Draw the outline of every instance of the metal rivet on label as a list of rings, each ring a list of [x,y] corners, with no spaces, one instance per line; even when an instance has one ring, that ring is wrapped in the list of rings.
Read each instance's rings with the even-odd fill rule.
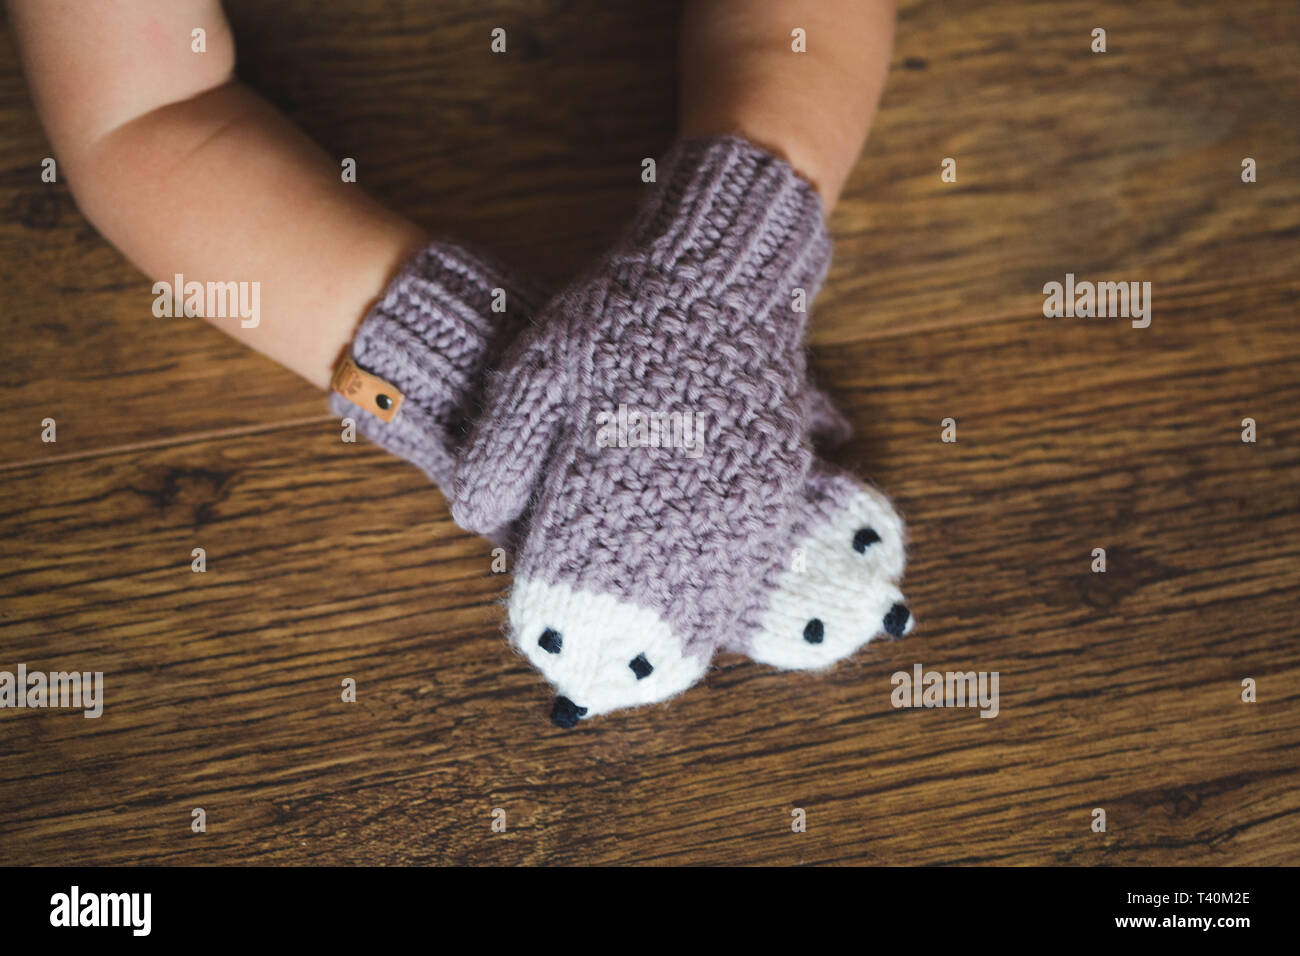
[[[393,404],[393,400],[385,394],[378,394],[375,399],[376,403],[380,409],[387,410],[391,408]]]

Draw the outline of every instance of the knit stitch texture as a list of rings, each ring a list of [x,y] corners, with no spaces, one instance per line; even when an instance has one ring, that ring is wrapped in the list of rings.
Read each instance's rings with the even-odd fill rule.
[[[803,424],[811,412],[803,345],[805,316],[791,307],[797,288],[811,302],[828,268],[830,249],[820,197],[788,164],[740,139],[728,137],[678,143],[659,165],[659,178],[625,237],[592,271],[555,300],[507,356],[457,471],[452,514],[463,527],[489,534],[531,512],[516,562],[511,618],[514,644],[558,687],[570,710],[595,713],[672,696],[702,674],[714,647],[732,633],[760,629],[766,603],[759,589],[775,554],[784,554],[812,459]],[[622,406],[655,414],[704,415],[704,440],[694,456],[677,447],[601,447],[601,423]],[[558,654],[537,646],[547,629],[564,635]],[[598,617],[578,608],[594,596],[611,599]],[[629,662],[641,655],[657,670],[642,679]],[[660,657],[626,642],[628,634],[647,642]]]
[[[409,398],[389,424],[336,395],[330,401],[338,414],[353,416],[361,430],[396,454],[418,462],[445,487],[447,465],[464,439],[462,418],[475,413],[482,380],[504,341],[533,316],[539,294],[495,264],[456,246],[441,242],[421,251],[390,284],[359,328],[352,354],[357,363],[403,390]],[[902,572],[902,523],[881,494],[815,460],[798,501],[791,508],[789,535],[781,548],[767,555],[758,580],[733,582],[737,590],[750,586],[764,610],[746,626],[723,634],[722,646],[780,667],[823,667],[848,654],[879,631],[887,607],[899,620],[897,581]],[[661,683],[692,683],[697,659],[681,653],[681,641],[655,614],[628,607],[611,594],[572,591],[536,581],[520,581],[515,603],[543,609],[566,629],[544,631],[537,644],[546,654],[565,655],[569,666],[583,671],[583,680],[613,686],[618,707],[662,698]],[[812,437],[827,445],[847,440],[851,427],[824,393],[809,386],[805,425]],[[561,696],[555,711],[556,723],[568,724],[592,712]],[[606,636],[583,655],[574,637],[586,629]],[[811,558],[809,571],[787,567],[793,544]],[[502,314],[490,308],[503,292],[509,308]],[[609,640],[609,621],[622,625]]]
[[[463,442],[469,417],[476,414],[487,369],[496,364],[505,345],[516,337],[524,316],[535,314],[542,299],[537,290],[489,259],[444,240],[421,249],[392,280],[361,322],[351,347],[352,359],[363,369],[393,384],[406,398],[393,421],[385,422],[334,392],[329,401],[336,415],[353,418],[362,434],[390,452],[420,467],[449,497],[455,468],[454,450]],[[503,301],[505,312],[493,312],[494,303]]]

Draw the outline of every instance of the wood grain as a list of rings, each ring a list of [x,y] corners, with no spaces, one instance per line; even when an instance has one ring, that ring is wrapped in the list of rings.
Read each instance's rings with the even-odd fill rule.
[[[204,326],[152,319],[148,284],[92,232],[62,187],[39,184],[46,147],[13,60],[0,57],[0,325],[8,371],[0,394],[0,668],[104,670],[108,700],[99,721],[69,711],[0,711],[0,860],[12,863],[847,863],[1300,864],[1300,646],[1294,637],[1300,586],[1300,390],[1297,9],[1289,4],[1044,4],[907,3],[881,117],[834,222],[837,261],[814,318],[817,374],[854,421],[858,436],[833,457],[889,490],[908,520],[912,543],[905,589],[920,624],[907,640],[874,644],[827,675],[789,675],[723,656],[702,685],[667,706],[605,717],[566,734],[547,724],[545,687],[500,637],[505,577],[491,573],[489,546],[452,525],[441,497],[415,470],[364,444],[344,445],[318,394]],[[637,197],[629,172],[671,134],[673,17],[658,5],[374,2],[363,19],[341,5],[230,3],[244,73],[335,153],[357,156],[365,185],[432,227],[442,224],[555,281],[605,242]],[[1119,319],[1043,319],[1041,286],[1067,273],[1153,282],[1153,325],[1138,331]],[[1002,713],[892,708],[890,674],[919,662],[927,669],[999,671]],[[487,60],[486,36],[505,24],[518,56]],[[1088,32],[1106,26],[1111,53],[1088,54]],[[56,446],[38,441],[46,414],[60,421]],[[958,158],[958,183],[938,181],[943,156]],[[1240,183],[1244,155],[1259,160],[1260,182]],[[1090,573],[1092,548],[1107,548],[1108,573]],[[342,678],[358,680],[358,703],[340,702]],[[192,808],[208,811],[208,833],[190,833]],[[1109,832],[1090,832],[1092,808],[1107,809]],[[1259,703],[1240,701],[1242,678],[1258,681]],[[808,833],[791,833],[792,808],[808,811]],[[507,833],[490,832],[492,808],[508,811]],[[190,572],[193,547],[207,550],[208,572]],[[1258,421],[1258,443],[1239,440],[1246,416]],[[945,417],[957,419],[958,442],[939,441]]]

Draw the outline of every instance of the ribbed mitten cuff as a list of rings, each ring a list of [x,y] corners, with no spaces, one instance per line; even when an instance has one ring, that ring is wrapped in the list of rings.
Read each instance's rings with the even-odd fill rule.
[[[772,284],[783,289],[805,288],[811,301],[829,268],[831,250],[823,203],[812,184],[797,174],[788,163],[739,137],[727,136],[677,142],[657,165],[657,183],[625,237],[622,250],[662,270],[704,284],[709,292],[736,285]]]
[[[456,451],[465,434],[465,418],[480,400],[485,373],[528,316],[540,306],[541,295],[497,265],[458,246],[440,241],[421,250],[394,278],[360,324],[350,349],[355,365],[393,385],[404,396],[391,422],[333,392],[330,397],[331,409],[341,417],[352,417],[361,433],[391,453],[421,468],[446,493],[450,493]],[[501,300],[509,289],[504,312],[492,312],[493,303]]]

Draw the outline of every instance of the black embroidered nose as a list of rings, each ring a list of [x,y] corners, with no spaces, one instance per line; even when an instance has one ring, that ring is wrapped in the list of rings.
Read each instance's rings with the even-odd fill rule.
[[[653,667],[648,661],[643,652],[629,662],[629,666],[638,680],[642,680],[653,672]]]
[[[552,723],[566,729],[574,727],[580,718],[587,713],[587,708],[578,706],[565,696],[558,696],[555,701],[551,717]]]
[[[820,644],[824,638],[824,627],[823,622],[819,619],[814,618],[809,621],[804,628],[803,635],[806,642],[813,644]]]
[[[553,654],[559,654],[562,648],[562,637],[558,632],[548,627],[539,638],[538,645],[547,652]]]
[[[869,527],[865,527],[858,530],[855,534],[853,541],[853,549],[859,553],[865,553],[869,546],[880,541],[880,537],[875,530]]]
[[[884,630],[895,638],[903,636],[910,618],[910,613],[907,607],[900,603],[893,605],[882,621]]]

